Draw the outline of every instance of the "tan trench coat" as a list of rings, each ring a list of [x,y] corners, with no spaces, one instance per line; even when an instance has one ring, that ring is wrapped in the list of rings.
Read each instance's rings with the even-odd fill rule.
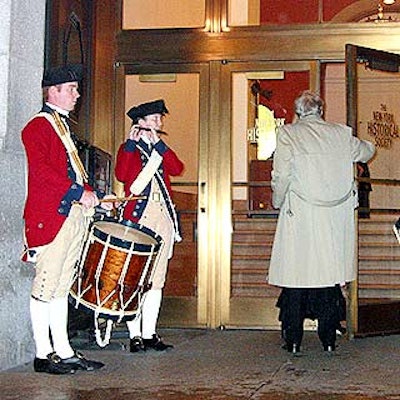
[[[354,247],[355,233],[354,210],[357,206],[356,188],[354,182],[354,163],[358,161],[365,162],[371,159],[375,151],[374,144],[353,137],[351,128],[344,125],[325,122],[322,118],[310,116],[291,124],[280,127],[277,136],[277,146],[274,156],[271,186],[273,191],[273,205],[280,210],[269,269],[268,280],[270,284],[283,287],[305,288],[310,287],[325,287],[354,280],[356,276],[354,264]]]

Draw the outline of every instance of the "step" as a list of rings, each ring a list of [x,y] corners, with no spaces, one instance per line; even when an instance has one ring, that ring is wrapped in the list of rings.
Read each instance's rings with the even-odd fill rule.
[[[393,232],[393,231],[388,232],[388,233],[373,231],[369,231],[367,232],[362,232],[359,236],[359,243],[381,242],[388,243],[399,246],[399,244]]]
[[[259,231],[251,230],[241,230],[233,232],[233,243],[247,243],[256,242],[267,243],[270,245],[272,245],[275,234],[275,231],[270,231],[258,230]]]
[[[400,291],[397,289],[389,289],[385,287],[385,288],[378,289],[369,286],[365,288],[363,287],[359,288],[359,299],[385,299],[389,298],[393,300],[398,299],[400,299]]]
[[[400,262],[400,256],[398,255],[385,255],[377,254],[379,255],[373,254],[359,254],[358,258],[360,263],[369,262],[396,262]]]
[[[249,231],[261,231],[275,233],[276,227],[276,220],[252,219],[248,219],[246,220],[235,220],[233,224],[234,228],[234,232]]]
[[[370,219],[361,219],[358,224],[359,232],[359,294],[367,298],[400,297],[400,246],[393,232],[392,227],[399,217],[391,215],[372,215]],[[276,219],[244,218],[234,222],[234,227],[232,253],[232,269],[231,273],[232,285],[232,295],[244,297],[266,297],[266,281],[276,225]],[[275,296],[279,294],[280,289],[275,288]]]
[[[363,273],[359,274],[358,281],[359,285],[374,285],[377,289],[379,284],[380,285],[389,286],[393,285],[398,286],[400,285],[400,273],[395,274],[391,273],[387,274],[382,273],[372,274],[361,274]]]
[[[264,269],[266,272],[269,268],[269,259],[245,259],[241,258],[243,259],[233,259],[232,262],[232,270],[242,271],[246,271],[248,269],[253,269],[251,270],[260,269]]]
[[[253,297],[266,298],[277,298],[281,290],[280,288],[272,286],[265,282],[258,284],[242,284],[238,285],[234,284],[231,285],[231,295],[235,297],[250,297],[255,298]]]
[[[260,257],[271,256],[271,245],[267,245],[263,243],[253,243],[249,244],[243,243],[235,243],[232,249],[232,257],[241,256],[248,256],[256,258]]]
[[[375,283],[359,283],[359,289],[363,290],[367,289],[378,290],[384,290],[386,291],[391,290],[400,291],[400,282],[398,283],[377,283],[373,282]],[[400,293],[399,291],[397,299],[398,298],[400,298]],[[388,297],[392,298],[392,295]]]
[[[370,257],[368,256],[374,257],[374,256],[386,258],[387,257],[400,257],[400,246],[394,246],[388,243],[372,243],[368,245],[363,245],[359,247],[359,258]]]
[[[236,263],[241,264],[252,262],[252,265],[262,263],[264,264],[270,261],[270,254],[248,255],[250,254],[236,254],[232,259],[232,263]]]
[[[239,284],[262,283],[266,283],[267,271],[266,269],[263,270],[246,270],[245,272],[241,273],[240,271],[236,270],[232,270],[231,275],[231,280],[232,284]]]

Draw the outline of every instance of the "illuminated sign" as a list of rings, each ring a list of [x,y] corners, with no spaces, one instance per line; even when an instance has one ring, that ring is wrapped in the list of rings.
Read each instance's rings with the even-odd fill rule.
[[[257,143],[257,160],[266,160],[271,157],[276,147],[276,128],[285,122],[284,118],[274,118],[274,112],[263,105],[257,105],[258,113],[258,117],[255,122],[255,127],[248,129],[247,134],[248,140],[253,143]]]

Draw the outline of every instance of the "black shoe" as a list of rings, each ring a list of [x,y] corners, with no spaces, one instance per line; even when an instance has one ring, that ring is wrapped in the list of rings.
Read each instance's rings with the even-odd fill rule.
[[[335,344],[329,344],[331,345],[326,344],[324,346],[323,344],[324,351],[329,352],[327,353],[332,353],[334,352],[336,348]]]
[[[157,351],[164,351],[173,348],[173,345],[166,344],[162,341],[161,337],[157,334],[153,334],[152,339],[143,339],[143,343],[144,347],[145,350],[149,349],[153,349]]]
[[[55,353],[50,353],[46,359],[35,358],[33,363],[35,372],[44,373],[54,374],[58,375],[67,374],[71,374],[75,372],[71,365],[67,365],[63,363],[61,358]]]
[[[289,352],[293,354],[296,354],[300,352],[300,345],[295,343],[290,343],[288,342],[282,346],[283,349],[288,351]]]
[[[135,338],[130,339],[130,352],[134,353],[136,352],[145,351],[145,349],[142,338],[138,336],[134,337]]]
[[[77,370],[91,371],[99,369],[103,367],[104,365],[103,363],[98,361],[88,360],[80,353],[79,352],[75,352],[74,356],[71,357],[66,359],[61,359],[61,363],[68,366],[71,366],[72,369]]]

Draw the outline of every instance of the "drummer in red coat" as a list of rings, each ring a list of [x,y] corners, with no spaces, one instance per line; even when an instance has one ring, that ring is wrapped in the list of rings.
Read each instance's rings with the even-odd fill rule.
[[[36,355],[34,362],[34,371],[55,374],[73,373],[77,370],[94,370],[102,367],[103,363],[85,359],[82,354],[75,352],[70,345],[67,330],[68,308],[68,295],[74,273],[74,269],[88,221],[88,217],[99,203],[98,197],[87,183],[87,175],[79,157],[68,126],[69,112],[73,110],[79,97],[78,84],[82,77],[82,66],[76,64],[52,68],[45,73],[42,82],[43,94],[45,103],[41,111],[30,119],[22,132],[22,141],[26,151],[28,171],[26,204],[24,210],[25,238],[26,248],[22,260],[35,263],[35,276],[32,287],[30,306],[32,327],[36,348]]]
[[[117,157],[115,171],[116,178],[124,184],[125,195],[144,197],[133,201],[125,202],[123,213],[123,219],[141,224],[155,232],[162,240],[162,244],[156,258],[151,279],[151,289],[146,292],[140,315],[131,321],[127,321],[130,337],[130,352],[136,352],[149,349],[163,351],[173,346],[165,344],[157,333],[156,328],[169,259],[172,257],[174,242],[181,240],[175,208],[171,198],[171,189],[170,176],[177,176],[183,173],[184,165],[173,150],[162,140],[162,134],[163,118],[168,111],[163,100],[156,100],[130,108],[127,114],[133,121],[128,140],[120,146]]]

